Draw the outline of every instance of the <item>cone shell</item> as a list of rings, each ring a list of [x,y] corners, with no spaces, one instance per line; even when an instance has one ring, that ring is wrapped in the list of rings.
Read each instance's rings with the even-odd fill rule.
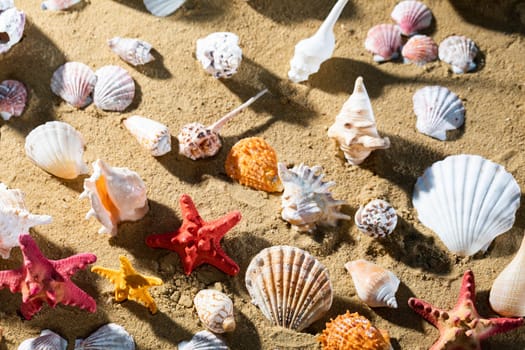
[[[415,35],[409,39],[402,49],[402,54],[404,61],[408,63],[412,62],[418,65],[423,65],[429,62],[436,60],[438,55],[438,47],[436,43],[430,37],[423,35]]]
[[[368,31],[366,40],[365,41],[365,48],[374,55],[373,59],[377,62],[381,62],[396,59],[399,55],[399,50],[402,45],[401,31],[398,27],[390,24],[381,24],[373,27]]]
[[[474,60],[478,53],[478,49],[474,41],[464,36],[449,36],[439,44],[439,59],[451,65],[452,71],[457,74],[461,74],[472,70],[476,68],[476,64]]]
[[[199,123],[196,122],[185,125],[177,137],[179,144],[179,153],[193,160],[209,157],[216,155],[220,149],[222,145],[219,135],[209,128]]]
[[[149,151],[154,156],[161,156],[171,151],[171,136],[167,127],[159,122],[140,116],[131,116],[123,121],[124,125],[137,140],[139,144]]]
[[[12,46],[18,43],[22,38],[24,30],[25,24],[25,13],[19,10],[14,7],[12,7],[0,13],[0,33],[6,33],[8,37],[8,41],[0,44],[0,53],[4,53],[10,50]]]
[[[110,66],[112,65],[102,67],[95,72],[97,79],[94,89],[94,102],[97,107],[103,110],[116,111],[123,111],[132,103],[135,92],[135,84],[132,78],[126,70],[118,66]]]
[[[283,189],[282,184],[278,176],[277,165],[277,156],[275,151],[264,139],[257,137],[253,137],[243,139],[236,143],[230,151],[225,162],[225,169],[228,176],[237,181],[243,185],[268,192],[281,192]]]
[[[361,206],[355,215],[355,223],[359,230],[365,234],[374,238],[382,237],[383,238],[391,234],[395,229],[397,222],[397,215],[395,209],[387,202],[381,199],[377,199],[370,202],[365,206]]]
[[[63,338],[50,330],[47,329],[42,331],[39,337],[35,338],[28,339],[22,342],[18,348],[18,350],[67,350],[67,341]]]
[[[108,45],[112,51],[118,55],[125,61],[135,66],[139,65],[143,65],[150,62],[154,60],[154,58],[151,53],[152,45],[144,41],[131,38],[127,38],[115,37],[108,41]]]
[[[41,7],[44,10],[65,10],[73,6],[81,1],[82,0],[48,0],[42,2]]]
[[[233,313],[233,301],[225,294],[216,290],[208,289],[199,291],[194,299],[194,304],[198,314],[199,318],[205,327],[211,331],[217,333],[234,332],[236,325]]]
[[[51,90],[55,95],[59,96],[68,103],[77,108],[81,108],[89,105],[92,101],[91,94],[93,91],[97,78],[94,72],[85,64],[78,62],[67,62],[55,71],[51,79]]]
[[[154,15],[158,17],[164,17],[169,15],[176,11],[179,7],[183,5],[186,0],[144,0],[144,4],[148,11]]]
[[[251,261],[247,269],[245,280],[247,289],[252,299],[252,303],[257,306],[272,324],[299,331],[304,329],[320,318],[329,310],[332,303],[333,293],[328,271],[320,262],[307,252],[298,248],[289,246],[275,246],[261,250]]]
[[[229,78],[234,75],[239,67],[242,60],[242,50],[238,45],[239,37],[233,33],[227,32],[217,32],[211,34],[204,38],[198,39],[196,45],[196,57],[206,72],[212,75],[216,78]]]
[[[23,112],[25,108],[26,104],[27,96],[27,91],[23,83],[15,80],[6,80],[0,83],[0,116],[5,120],[9,120],[13,116],[20,116]]]
[[[391,17],[399,26],[403,35],[409,36],[414,34],[421,30],[430,26],[432,19],[432,14],[429,8],[424,4],[418,1],[402,1],[396,5],[391,14]]]
[[[229,350],[228,346],[218,337],[214,334],[208,331],[202,331],[197,333],[196,333],[190,341],[184,341],[178,344],[178,350]]]
[[[135,350],[135,344],[132,336],[121,326],[114,323],[110,323],[101,327],[85,339],[77,339],[75,343],[75,350]]]

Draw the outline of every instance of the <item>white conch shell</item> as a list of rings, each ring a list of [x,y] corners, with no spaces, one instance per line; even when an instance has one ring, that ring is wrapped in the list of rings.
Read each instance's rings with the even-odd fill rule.
[[[154,60],[154,58],[151,53],[152,45],[144,41],[132,38],[128,38],[114,37],[108,41],[108,45],[112,51],[119,55],[123,60],[135,66],[139,65],[143,65],[150,62]]]
[[[5,33],[7,37],[7,42],[0,43],[0,53],[6,53],[9,49],[20,41],[23,35],[25,24],[25,13],[21,11],[14,7],[12,7],[0,13],[0,33]]]
[[[399,286],[400,280],[392,272],[385,269],[380,266],[365,260],[361,259],[360,260],[350,261],[344,265],[346,269],[351,275],[359,298],[371,307],[386,307],[397,308],[398,306],[395,296]]]
[[[154,156],[161,156],[171,151],[171,136],[169,130],[165,125],[151,119],[140,116],[131,116],[123,121],[125,126],[144,148],[148,150]]]
[[[353,93],[344,104],[340,112],[336,117],[335,123],[328,129],[328,136],[336,140],[344,154],[348,162],[353,165],[359,165],[368,157],[373,150],[389,148],[390,142],[387,137],[381,138],[378,133],[372,108],[362,77],[358,77],[356,80]]]
[[[206,289],[198,292],[194,299],[194,302],[199,318],[205,327],[211,331],[217,333],[234,332],[236,325],[233,313],[233,302],[227,295],[219,291],[211,289]]]
[[[251,261],[247,269],[245,279],[246,287],[252,299],[252,303],[259,307],[263,314],[275,325],[299,331],[304,329],[320,318],[330,309],[333,298],[333,292],[327,268],[307,252],[296,247],[286,246],[274,246],[262,250]]]
[[[76,339],[74,350],[135,350],[135,343],[132,336],[121,326],[114,323],[108,323],[97,330],[85,339]]]
[[[464,256],[470,256],[479,251],[486,251],[494,238],[510,229],[514,223],[515,215],[520,203],[520,188],[513,176],[500,165],[476,155],[466,155],[462,154],[448,157],[433,164],[417,181],[415,186],[412,200],[414,206],[417,210],[420,222],[437,234],[451,252]]]
[[[196,58],[201,64],[205,71],[217,78],[229,78],[236,73],[242,60],[242,50],[238,45],[239,37],[233,33],[227,32],[216,32],[197,40],[196,47]]]
[[[67,350],[67,341],[59,335],[50,330],[46,329],[41,332],[39,337],[29,339],[25,340],[19,345],[18,350]]]
[[[366,235],[376,238],[380,237],[382,238],[391,234],[394,230],[397,224],[397,215],[395,209],[386,201],[379,199],[375,199],[364,206],[360,206],[359,210],[355,213],[355,222],[358,229]]]
[[[103,225],[98,233],[108,233],[114,236],[117,234],[117,224],[122,221],[136,221],[142,218],[149,211],[145,184],[137,173],[126,168],[111,167],[99,159],[93,163],[93,173],[91,177],[84,180],[84,190],[80,198],[89,198],[91,203],[91,207],[86,216],[86,220],[93,216]]]
[[[39,126],[30,132],[27,136],[25,142],[25,153],[35,164],[47,172],[55,176],[66,179],[73,179],[82,174],[88,174],[88,168],[82,159],[84,150],[84,142],[81,134],[70,125],[64,122],[52,121]]]
[[[178,344],[178,350],[229,350],[228,346],[218,337],[214,334],[208,331],[200,331],[194,335],[190,341],[183,341]]]
[[[163,17],[170,15],[183,5],[186,0],[143,0],[144,4],[149,12],[153,14],[154,16]]]
[[[288,77],[292,82],[297,83],[308,80],[309,75],[316,73],[319,69],[321,64],[332,56],[335,46],[335,36],[333,30],[335,24],[342,12],[348,0],[338,0],[323,23],[314,35],[306,39],[301,40],[295,47],[294,55],[290,62],[290,69],[288,73]]]
[[[82,0],[46,0],[48,1],[43,1],[42,5],[41,3],[41,8],[44,10],[65,10],[80,2]]]

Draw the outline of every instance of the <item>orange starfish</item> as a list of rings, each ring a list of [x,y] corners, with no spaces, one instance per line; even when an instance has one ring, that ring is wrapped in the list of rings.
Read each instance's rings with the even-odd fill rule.
[[[144,276],[136,272],[129,261],[125,256],[120,256],[120,270],[113,270],[97,266],[92,267],[91,271],[96,273],[110,280],[115,286],[115,299],[118,303],[127,299],[139,302],[147,307],[153,314],[157,312],[157,308],[153,299],[147,289],[153,286],[159,286],[163,283],[161,279],[154,277]]]

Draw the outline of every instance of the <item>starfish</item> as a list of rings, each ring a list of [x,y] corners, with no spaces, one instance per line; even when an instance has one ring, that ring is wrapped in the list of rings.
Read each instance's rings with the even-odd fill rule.
[[[22,292],[21,315],[28,320],[42,308],[44,301],[54,308],[59,303],[66,305],[76,306],[91,312],[96,312],[96,301],[73,283],[70,279],[73,274],[87,265],[95,262],[97,258],[94,254],[87,253],[77,254],[64,259],[56,260],[49,260],[42,253],[30,235],[24,233],[18,237],[24,261],[20,269],[0,271],[0,288],[9,287],[11,292]]]
[[[230,275],[235,276],[239,271],[239,267],[222,249],[220,245],[220,241],[227,232],[241,220],[241,213],[237,211],[230,212],[223,217],[211,222],[205,222],[200,216],[192,200],[189,195],[183,194],[180,199],[180,203],[183,219],[182,226],[176,231],[165,234],[151,235],[146,238],[146,244],[153,248],[162,248],[169,249],[178,253],[182,262],[185,274],[189,276],[195,268],[205,263],[211,264],[222,271]]]
[[[453,309],[448,311],[435,307],[427,302],[416,298],[410,298],[408,304],[413,310],[438,329],[440,333],[440,337],[429,350],[441,350],[445,349],[464,350],[481,350],[480,342],[488,338],[493,335],[509,331],[522,325],[524,322],[524,318],[482,318],[478,313],[474,304],[475,296],[475,289],[474,276],[472,270],[468,270],[464,273],[457,303]]]
[[[155,286],[159,286],[163,284],[161,279],[154,277],[143,276],[135,271],[128,259],[124,256],[120,256],[120,270],[113,270],[97,266],[92,267],[91,271],[96,273],[110,280],[115,286],[115,299],[118,303],[127,299],[136,301],[144,305],[154,314],[158,311],[155,303],[148,291],[148,288]]]

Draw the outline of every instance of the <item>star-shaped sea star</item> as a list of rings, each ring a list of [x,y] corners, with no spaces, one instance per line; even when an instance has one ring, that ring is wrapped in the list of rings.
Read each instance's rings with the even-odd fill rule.
[[[207,263],[212,265],[224,272],[233,276],[239,272],[239,266],[221,249],[220,242],[223,236],[234,226],[240,221],[241,217],[240,212],[236,211],[231,212],[221,218],[211,222],[205,222],[200,216],[192,200],[189,195],[183,194],[180,199],[180,203],[183,219],[183,225],[177,230],[168,234],[151,235],[146,238],[146,244],[153,248],[163,248],[172,250],[178,253],[181,259],[184,269],[185,274],[189,275],[194,269],[202,264]]]
[[[96,301],[73,283],[70,278],[75,272],[96,261],[96,255],[88,253],[77,254],[61,260],[49,260],[42,253],[30,235],[24,234],[19,236],[19,241],[24,260],[22,267],[15,270],[0,271],[0,288],[8,287],[13,293],[22,292],[22,302],[20,310],[24,318],[29,319],[42,308],[44,301],[54,308],[59,303],[66,305],[76,306],[91,312],[96,312]]]
[[[154,277],[144,276],[136,272],[129,261],[125,256],[120,256],[120,270],[114,270],[96,266],[92,267],[91,271],[96,273],[110,280],[115,286],[115,299],[118,303],[127,299],[136,301],[146,306],[153,314],[157,312],[157,308],[155,303],[148,291],[148,288],[155,286],[159,286],[163,283],[161,279]]]
[[[481,349],[480,342],[495,334],[506,332],[522,325],[524,322],[524,318],[481,318],[476,309],[474,304],[475,296],[475,289],[474,276],[472,270],[467,270],[464,274],[458,299],[456,305],[451,311],[447,311],[437,308],[425,301],[415,298],[410,298],[408,303],[411,308],[439,330],[440,334],[439,338],[429,350],[440,350],[444,349],[465,350],[477,350]]]

